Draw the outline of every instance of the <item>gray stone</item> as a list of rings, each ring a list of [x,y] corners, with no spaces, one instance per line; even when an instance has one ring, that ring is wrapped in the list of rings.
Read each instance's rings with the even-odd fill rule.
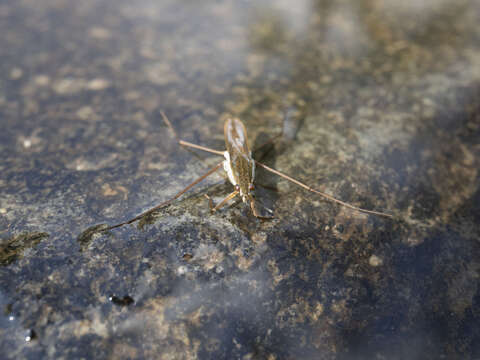
[[[480,129],[480,4],[476,1],[368,1],[222,2],[5,0],[0,6],[0,155],[0,348],[4,359],[128,359],[480,359],[480,234],[479,147]],[[276,217],[266,222],[255,218],[248,207],[237,201],[210,215],[205,192],[217,202],[233,190],[220,173],[211,177],[168,206],[134,224],[103,232],[106,226],[127,220],[174,195],[222,159],[210,154],[182,149],[159,116],[164,110],[182,139],[223,151],[223,115],[239,116],[247,127],[252,148],[285,129],[283,138],[255,156],[266,164],[353,205],[395,215],[393,220],[363,214],[338,206],[258,168],[257,175],[259,205],[272,209]]]

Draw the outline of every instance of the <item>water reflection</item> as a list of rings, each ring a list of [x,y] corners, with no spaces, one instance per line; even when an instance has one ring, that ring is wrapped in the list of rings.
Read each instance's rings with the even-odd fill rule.
[[[479,92],[478,5],[475,1],[311,1],[215,2],[141,1],[133,3],[110,1],[25,1],[0,4],[2,75],[0,83],[0,163],[1,305],[5,310],[0,320],[0,347],[11,349],[6,358],[41,357],[157,358],[163,356],[194,358],[441,358],[473,358],[478,352],[478,315],[475,311],[478,273],[478,181]],[[257,180],[278,190],[258,189],[265,206],[274,208],[276,220],[260,223],[236,203],[211,216],[202,192],[219,199],[229,190],[219,175],[141,224],[96,235],[99,224],[120,222],[172,196],[218,160],[181,149],[161,122],[159,110],[166,112],[183,139],[220,150],[224,147],[221,115],[232,114],[245,121],[252,142],[260,143],[283,130],[285,137],[262,155],[266,163],[358,206],[393,210],[402,221],[389,222],[344,210],[260,172]]]

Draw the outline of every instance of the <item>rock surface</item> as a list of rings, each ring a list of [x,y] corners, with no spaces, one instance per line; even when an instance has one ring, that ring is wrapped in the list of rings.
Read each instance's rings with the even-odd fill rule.
[[[480,359],[480,165],[480,3],[474,0],[412,1],[215,1],[7,0],[0,3],[0,125],[0,345],[3,359],[76,358],[125,359]],[[161,119],[160,111],[164,111],[183,140],[223,150],[223,115],[238,115],[248,127],[252,148],[284,129],[284,137],[268,150],[257,154],[266,164],[352,204],[395,215],[394,220],[367,215],[334,205],[258,168],[258,203],[275,211],[275,219],[263,222],[253,217],[249,208],[237,200],[212,216],[203,193],[218,202],[231,191],[222,174],[212,176],[176,202],[138,223],[101,233],[101,224],[112,224],[129,219],[175,194],[219,161],[214,155],[181,149]]]

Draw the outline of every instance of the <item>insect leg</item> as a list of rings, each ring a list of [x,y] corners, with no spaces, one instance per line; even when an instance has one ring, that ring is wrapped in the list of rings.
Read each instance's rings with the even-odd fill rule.
[[[280,133],[274,136],[263,143],[254,149],[254,152],[258,152],[261,149],[269,145],[274,143],[280,138],[283,136],[283,129]]]
[[[177,141],[180,145],[188,147],[193,148],[212,153],[214,154],[223,156],[224,152],[223,151],[219,151],[206,147],[194,144],[180,139],[177,134],[172,125],[163,111],[159,111],[164,121],[169,128],[173,133]]]
[[[194,144],[186,141],[180,140],[179,139],[179,144],[183,146],[189,147],[197,149],[211,153],[222,156],[224,155],[224,153],[223,151],[219,151],[206,147]]]
[[[393,216],[389,214],[365,209],[357,207],[337,199],[330,195],[323,192],[318,191],[303,183],[287,175],[282,173],[259,162],[255,161],[256,165],[257,165],[272,173],[277,175],[309,191],[317,194],[331,201],[339,204],[346,207],[357,211],[366,213],[385,217],[389,218],[393,218]]]
[[[144,217],[153,213],[159,209],[167,205],[182,195],[200,182],[215,172],[223,166],[223,161],[212,168],[206,173],[198,178],[176,194],[171,198],[150,209],[131,219],[121,223],[110,226],[101,231],[106,231],[132,223]]]
[[[273,216],[265,216],[259,215],[255,206],[255,200],[251,195],[250,198],[250,205],[253,215],[257,218],[265,220],[272,219],[275,217]],[[271,210],[267,209],[268,210],[271,212]]]
[[[239,193],[238,191],[234,191],[226,197],[219,203],[215,206],[213,205],[213,201],[206,193],[205,196],[209,201],[209,206],[212,213],[216,212],[216,211],[222,207],[230,200],[237,196]]]
[[[297,131],[298,131],[299,124],[293,127],[292,120],[292,116],[295,118],[296,116],[291,114],[294,110],[290,108],[285,110],[285,114],[280,132],[276,135],[266,141],[259,146],[254,149],[254,153],[257,153],[261,149],[267,146],[276,142],[281,138],[285,137],[288,142],[294,139]],[[262,154],[261,158],[265,157],[268,154],[269,150],[268,150]]]

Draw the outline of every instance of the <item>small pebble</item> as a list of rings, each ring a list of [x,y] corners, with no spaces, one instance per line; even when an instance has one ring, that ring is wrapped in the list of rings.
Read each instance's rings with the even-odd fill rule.
[[[22,77],[23,73],[23,71],[19,68],[13,68],[10,74],[10,78],[14,80],[16,80]]]
[[[369,259],[369,263],[370,265],[375,267],[379,266],[383,264],[383,259],[375,255],[372,255]]]
[[[109,87],[110,85],[110,83],[105,79],[99,78],[91,80],[87,83],[87,87],[89,90],[96,91],[105,89]]]
[[[33,329],[29,329],[31,330],[28,330],[26,335],[25,337],[25,341],[28,342],[29,342],[35,339],[36,338],[36,334],[34,330]]]
[[[71,78],[67,77],[67,78],[60,79],[56,81],[52,84],[52,88],[57,94],[64,95],[69,95],[77,93],[84,89],[85,83],[83,79],[79,79]]]
[[[44,75],[37,75],[36,77],[35,75],[34,81],[35,85],[40,86],[46,86],[50,84],[50,79],[48,76]]]
[[[186,253],[182,256],[183,260],[188,261],[192,259],[193,257],[193,255],[189,253]]]
[[[101,27],[92,27],[88,32],[89,36],[96,39],[105,40],[110,38],[111,36],[111,34],[109,30],[105,28]]]
[[[126,295],[122,298],[117,297],[117,296],[112,295],[110,296],[109,297],[109,301],[110,301],[116,305],[123,306],[128,306],[134,303],[134,299],[128,295]]]
[[[184,275],[188,271],[186,266],[179,266],[177,269],[177,274],[180,275]]]

